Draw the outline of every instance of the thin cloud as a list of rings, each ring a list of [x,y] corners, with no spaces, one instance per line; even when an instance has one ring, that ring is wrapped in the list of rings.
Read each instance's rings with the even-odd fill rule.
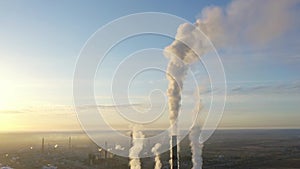
[[[13,110],[0,110],[0,114],[18,114],[27,113],[25,111]]]
[[[124,108],[137,107],[135,106],[141,107],[146,105],[144,104],[138,103],[134,103],[132,104],[127,104],[111,105],[87,105],[77,106],[77,108],[82,110],[86,110],[94,108],[98,108],[111,109],[120,108]]]
[[[239,86],[229,87],[229,94],[261,94],[288,93],[290,94],[295,93],[299,93],[300,91],[300,82],[287,82],[285,83],[277,83],[261,84],[253,85],[253,84],[246,86],[248,85],[244,84],[241,86]]]

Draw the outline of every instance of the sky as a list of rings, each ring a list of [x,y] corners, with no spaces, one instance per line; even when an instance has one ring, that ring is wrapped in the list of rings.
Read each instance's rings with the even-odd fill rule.
[[[73,104],[73,76],[78,56],[86,41],[101,27],[117,18],[127,15],[142,12],[159,12],[172,14],[183,18],[192,23],[199,19],[217,28],[224,28],[221,32],[225,40],[220,42],[216,29],[207,33],[216,47],[224,66],[227,81],[228,91],[225,112],[218,128],[299,128],[300,110],[300,60],[299,49],[300,21],[296,19],[300,14],[300,1],[282,1],[273,4],[269,1],[219,1],[215,0],[207,1],[149,1],[141,0],[109,1],[103,2],[99,1],[63,0],[44,1],[32,0],[25,1],[17,0],[0,0],[0,131],[31,131],[44,130],[48,131],[67,130],[80,130],[80,126]],[[172,43],[173,39],[155,35],[145,35],[130,38],[114,47],[98,70],[95,79],[95,91],[98,107],[103,109],[107,121],[116,128],[126,128],[129,123],[116,113],[115,106],[109,92],[112,75],[119,62],[134,52],[147,48],[156,48],[163,49]],[[160,93],[153,93],[149,99],[149,92],[155,89],[166,91],[168,83],[163,72],[153,71],[136,76],[129,90],[130,98],[137,108],[145,109],[151,101],[154,106],[153,112],[158,111],[164,98]],[[204,107],[202,111],[207,111],[210,101],[208,76],[202,64],[198,64],[198,80],[201,90],[201,99]],[[191,78],[187,77],[184,96],[187,100],[187,111],[191,111],[193,100]],[[167,60],[162,53],[157,55],[160,59],[143,58],[135,60],[134,65],[146,62],[167,66]],[[149,128],[165,128],[168,124],[167,112]],[[127,99],[126,92],[118,85],[120,91],[117,97],[121,99]],[[121,105],[121,110],[125,111],[130,105]]]

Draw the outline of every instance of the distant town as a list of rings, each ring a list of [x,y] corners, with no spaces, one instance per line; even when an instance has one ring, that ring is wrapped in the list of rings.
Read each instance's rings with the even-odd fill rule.
[[[41,133],[32,140],[28,140],[25,144],[23,137],[30,137],[30,133],[15,135],[17,134],[1,134],[0,161],[0,169],[75,169],[105,169],[109,168],[124,169],[129,169],[129,159],[125,157],[121,157],[108,152],[113,148],[122,148],[125,152],[126,149],[107,142],[107,152],[104,148],[99,147],[90,140],[83,133],[81,137],[76,136],[72,137],[72,133],[58,135],[56,134],[45,135],[43,138]],[[254,168],[272,168],[276,169],[289,168],[299,168],[300,164],[300,130],[218,130],[211,139],[205,143],[203,153],[203,168],[208,169],[218,168],[223,169],[233,168],[237,169]],[[179,168],[187,169],[192,168],[191,153],[188,137],[180,143],[179,164]],[[142,168],[149,169],[154,167],[154,157],[150,157],[141,159]],[[169,159],[170,161],[169,152],[161,154],[162,169],[170,169]],[[16,136],[15,140],[5,141],[5,139],[10,139]],[[35,140],[40,141],[34,144]],[[23,148],[18,147],[22,144]]]

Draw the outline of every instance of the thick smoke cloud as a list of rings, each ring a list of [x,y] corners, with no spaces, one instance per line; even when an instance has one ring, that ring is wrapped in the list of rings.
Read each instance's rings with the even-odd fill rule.
[[[201,129],[199,125],[194,125],[191,130],[190,133],[189,138],[191,142],[190,143],[191,148],[192,152],[192,156],[193,168],[191,169],[202,169],[203,160],[202,155],[203,143],[200,143],[199,139],[201,131]]]
[[[225,8],[213,6],[205,8],[194,24],[185,23],[179,26],[177,30],[176,38],[172,43],[164,49],[164,54],[169,60],[167,71],[167,78],[169,82],[167,93],[169,101],[169,116],[171,128],[171,135],[178,135],[177,120],[181,105],[181,93],[183,86],[183,84],[189,65],[193,63],[209,52],[213,50],[211,43],[217,48],[223,48],[241,44],[242,45],[265,45],[287,32],[292,26],[293,14],[294,10],[291,9],[300,1],[292,0],[275,2],[272,0],[259,1],[255,0],[246,0],[248,1],[235,0]],[[191,133],[190,140],[196,140],[194,135],[198,135],[198,129],[193,128]],[[203,147],[193,145],[195,151],[199,151]],[[195,160],[194,166],[197,162],[201,159]]]
[[[186,23],[179,26],[177,31],[176,38],[172,43],[164,49],[164,55],[170,60],[167,69],[167,78],[169,81],[168,91],[167,91],[169,102],[169,113],[170,123],[172,127],[172,134],[176,134],[177,130],[177,119],[180,108],[181,96],[181,91],[183,87],[183,83],[188,69],[188,65],[193,63],[213,49],[209,40],[212,42],[215,47],[224,47],[242,43],[250,43],[257,45],[265,44],[285,33],[292,26],[293,10],[290,10],[298,1],[293,0],[277,2],[275,3],[271,0],[260,2],[254,0],[244,1],[237,0],[233,2],[224,9],[223,8],[214,6],[205,8],[199,17],[193,25]]]
[[[158,150],[161,146],[162,145],[158,143],[156,144],[155,144],[151,151],[152,151],[152,152],[155,156],[155,164],[154,169],[161,169],[162,165],[160,158],[160,155]]]
[[[129,153],[130,161],[129,165],[131,169],[141,169],[141,164],[140,160],[139,155],[143,148],[144,142],[144,140],[143,140],[145,137],[143,133],[136,127],[133,127],[132,132],[132,142],[133,146],[130,148]]]
[[[296,20],[294,12],[296,12],[294,6],[299,2],[298,0],[276,1],[276,3],[272,0],[256,1],[258,0],[249,0],[245,1],[239,0],[235,0],[224,9],[220,7],[213,6],[205,8],[201,13],[201,14],[194,25],[206,34],[216,47],[222,47],[230,45],[244,44],[259,45],[264,45],[281,36],[294,26],[294,21]]]
[[[200,142],[201,126],[199,123],[199,118],[198,113],[201,111],[202,107],[200,96],[200,92],[199,94],[200,89],[198,87],[198,90],[196,90],[195,95],[196,105],[193,113],[195,118],[192,119],[196,119],[190,131],[189,137],[192,154],[193,169],[202,169],[203,159],[202,157],[203,143]]]
[[[117,144],[116,146],[115,144],[115,150],[120,150],[121,151],[125,150],[125,147],[121,147],[123,146]]]

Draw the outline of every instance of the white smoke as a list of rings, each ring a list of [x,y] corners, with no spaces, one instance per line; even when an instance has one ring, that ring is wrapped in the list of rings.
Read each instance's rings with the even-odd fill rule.
[[[266,44],[271,41],[287,32],[292,27],[295,20],[294,9],[295,4],[300,3],[300,0],[292,0],[275,2],[272,0],[264,0],[263,2],[259,2],[256,0],[246,0],[248,1],[235,0],[225,8],[214,6],[204,8],[194,24],[185,23],[179,26],[177,30],[176,38],[171,45],[167,46],[164,51],[165,56],[170,60],[168,68],[170,74],[175,73],[174,78],[178,78],[179,87],[181,87],[180,83],[184,78],[186,71],[185,66],[192,63],[208,52],[212,50],[212,47],[206,37],[206,35],[215,47],[226,47],[243,43],[254,45],[261,45]],[[178,104],[175,104],[175,111]],[[176,65],[175,69],[172,64]]]
[[[293,7],[300,1],[296,0],[279,1],[275,3],[273,0],[263,0],[265,1],[249,0],[245,1],[239,0],[234,0],[225,8],[213,6],[205,8],[201,13],[195,24],[200,30],[208,36],[215,46],[220,47],[231,45],[235,45],[243,43],[254,45],[264,45],[279,37],[293,27],[294,20],[296,20],[295,15],[296,10]]]
[[[167,71],[167,78],[169,82],[167,93],[168,97],[169,111],[169,116],[171,128],[171,135],[178,135],[177,119],[181,105],[181,98],[182,94],[181,92],[183,88],[183,83],[185,79],[189,65],[194,62],[199,58],[195,53],[190,47],[192,47],[196,44],[193,43],[196,36],[199,40],[198,35],[192,33],[195,29],[194,25],[187,24],[183,24],[177,29],[176,39],[171,45],[167,46],[164,50],[164,54],[169,60]],[[205,39],[196,45],[200,45],[204,47],[208,45],[207,39],[202,38],[199,39]],[[177,146],[177,155],[179,153],[180,146]],[[170,157],[172,157],[172,153],[170,150]],[[200,32],[195,31],[196,34]],[[171,159],[169,163],[172,163]],[[177,158],[179,159],[179,154]],[[172,140],[169,142],[172,143]],[[172,146],[169,148],[172,149]]]
[[[129,151],[130,162],[129,165],[131,169],[141,169],[141,164],[140,160],[139,155],[143,148],[144,143],[144,139],[145,137],[143,133],[135,126],[132,130],[132,135],[133,139],[132,142],[132,146]]]
[[[169,113],[170,125],[172,126],[171,133],[172,135],[176,135],[177,133],[177,119],[179,110],[181,105],[180,106],[181,98],[181,93],[183,85],[184,78],[187,70],[185,65],[183,64],[185,63],[180,63],[169,62],[167,73],[167,78],[169,81],[168,89],[167,93],[169,101],[168,103],[169,105]]]
[[[115,150],[121,150],[121,151],[125,150],[125,147],[123,147],[120,145],[116,144],[115,146]]]
[[[183,83],[185,79],[189,65],[200,59],[198,58],[212,49],[208,40],[199,30],[196,26],[186,23],[179,26],[177,30],[176,36],[176,40],[172,42],[172,44],[168,46],[164,50],[164,54],[169,60],[167,71],[167,78],[169,82],[167,93],[168,97],[169,111],[169,116],[171,128],[171,135],[177,135],[178,131],[177,120],[178,115],[181,105],[181,92],[183,88]]]
[[[209,40],[212,42],[215,47],[227,47],[239,44],[264,45],[285,33],[292,26],[293,12],[291,8],[300,1],[295,0],[281,1],[275,2],[272,0],[264,0],[262,3],[255,0],[246,0],[248,1],[235,0],[225,8],[213,6],[205,8],[194,24],[184,23],[178,27],[175,39],[172,43],[164,49],[164,54],[169,60],[167,71],[167,78],[169,82],[167,93],[168,97],[169,111],[169,116],[171,128],[171,134],[174,135],[178,134],[177,121],[178,114],[181,106],[181,93],[183,86],[183,84],[189,65],[193,63],[209,52],[213,49]],[[204,33],[203,35],[200,31]]]
[[[1,167],[1,169],[14,169],[8,166],[4,166],[6,167]]]
[[[162,165],[161,161],[160,160],[160,155],[158,151],[158,150],[161,146],[160,142],[159,144],[158,142],[157,144],[155,144],[151,151],[152,151],[152,152],[155,156],[155,165],[154,169],[161,169]]]
[[[200,142],[201,126],[198,122],[199,122],[197,116],[198,118],[198,114],[202,108],[202,104],[201,104],[199,92],[199,87],[195,94],[196,105],[193,114],[194,112],[194,116],[193,120],[195,120],[193,125],[190,131],[189,137],[190,141],[190,144],[192,152],[192,156],[193,168],[191,169],[202,169],[203,160],[202,155],[203,143]]]
[[[190,143],[191,148],[192,152],[192,156],[193,168],[191,169],[202,169],[203,160],[202,155],[203,143],[200,143],[200,139],[199,139],[201,131],[201,130],[200,126],[196,125],[194,125],[191,130],[190,133],[189,138],[191,142]]]

